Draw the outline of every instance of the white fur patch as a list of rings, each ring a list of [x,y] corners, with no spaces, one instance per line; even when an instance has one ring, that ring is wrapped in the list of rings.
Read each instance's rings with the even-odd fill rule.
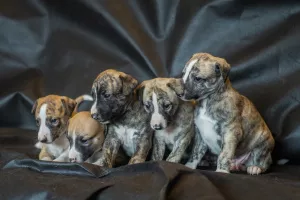
[[[88,101],[93,101],[93,97],[89,95],[83,95],[83,100]]]
[[[195,123],[204,141],[208,146],[212,153],[219,155],[221,151],[221,148],[219,144],[218,145],[218,140],[221,140],[221,136],[216,133],[215,128],[217,121],[214,120],[210,118],[211,117],[206,114],[206,100],[203,100],[202,105],[202,106],[199,110],[199,115],[197,116],[195,116]]]
[[[117,126],[119,127],[115,127],[115,131],[122,142],[123,148],[126,153],[128,156],[132,156],[134,154],[135,150],[135,145],[137,144],[134,144],[134,134],[139,131],[138,130],[124,126]]]
[[[95,93],[95,97],[96,97],[93,104],[91,108],[91,114],[97,113],[97,107],[96,109],[97,99],[96,90],[94,91]]]
[[[56,158],[58,158],[64,151],[68,150],[69,146],[69,142],[66,136],[65,135],[61,135],[63,136],[58,137],[55,141],[49,144],[45,144],[47,147],[47,151]]]
[[[166,126],[166,121],[163,116],[159,113],[159,107],[156,93],[154,92],[153,91],[152,98],[152,102],[154,109],[154,111],[152,115],[150,124],[152,128],[154,128],[156,124],[157,125],[161,124],[161,125],[164,129]]]
[[[183,82],[185,83],[194,65],[197,61],[197,59],[193,60],[192,60],[187,67],[185,71],[185,73],[183,77]]]
[[[43,104],[40,109],[39,115],[38,115],[40,119],[40,126],[38,134],[38,140],[44,140],[42,139],[47,138],[47,141],[52,141],[51,131],[50,130],[46,125],[46,120],[47,116],[46,114],[47,108],[47,104]]]
[[[80,159],[80,152],[77,151],[75,147],[76,137],[75,133],[73,133],[73,138],[72,136],[73,144],[70,150],[69,151],[69,159],[75,159],[78,163],[78,161],[81,162]]]

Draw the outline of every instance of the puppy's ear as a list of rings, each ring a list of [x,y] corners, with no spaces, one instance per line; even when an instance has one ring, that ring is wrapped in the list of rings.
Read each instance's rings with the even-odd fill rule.
[[[68,116],[71,116],[75,108],[77,103],[76,102],[76,101],[70,98],[66,97],[62,97],[61,100],[62,106],[65,110],[65,114],[66,112]]]
[[[182,79],[176,78],[171,78],[171,79],[166,85],[170,88],[175,92],[178,97],[179,95],[179,97],[183,95],[184,91],[184,89]]]
[[[145,86],[143,81],[141,84],[137,86],[135,90],[135,94],[136,94],[139,101],[142,102],[143,102],[143,97]]]
[[[222,68],[222,76],[225,83],[226,81],[229,76],[231,69],[230,63],[229,65],[225,60],[225,62]]]
[[[138,85],[138,81],[130,75],[123,73],[122,72],[119,76],[120,80],[121,78],[122,84],[122,90],[124,95],[126,96],[133,92],[137,85]]]
[[[34,103],[34,104],[31,110],[31,113],[34,114],[36,110],[38,103],[38,98]]]

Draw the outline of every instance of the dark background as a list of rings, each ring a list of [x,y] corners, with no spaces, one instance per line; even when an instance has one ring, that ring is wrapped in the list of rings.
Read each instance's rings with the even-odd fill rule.
[[[250,1],[158,0],[111,0],[107,1],[53,0],[10,0],[0,2],[0,145],[2,166],[14,158],[35,158],[37,151],[32,147],[36,139],[36,128],[33,116],[30,112],[34,101],[38,98],[50,94],[65,95],[74,98],[82,94],[89,94],[92,82],[101,71],[112,68],[131,74],[140,81],[157,77],[170,77],[179,76],[187,60],[196,52],[207,52],[219,57],[224,57],[232,66],[230,77],[234,87],[254,103],[268,124],[276,140],[276,147],[273,159],[286,158],[293,164],[300,164],[300,42],[300,4],[296,1]],[[14,179],[7,174],[0,180],[22,181],[18,178]],[[39,163],[34,165],[34,169],[41,171],[45,166]],[[28,166],[20,161],[11,166]],[[38,193],[42,199],[48,193]],[[26,171],[28,177],[34,172]],[[159,165],[164,172],[169,170]],[[89,109],[87,103],[83,109]],[[51,175],[42,175],[52,179]],[[253,185],[260,185],[254,180]],[[151,168],[152,164],[144,164]],[[252,199],[260,196],[250,196]]]

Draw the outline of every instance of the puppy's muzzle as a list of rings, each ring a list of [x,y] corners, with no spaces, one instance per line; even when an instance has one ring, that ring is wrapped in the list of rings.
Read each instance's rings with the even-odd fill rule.
[[[153,127],[153,129],[158,130],[162,130],[163,129],[162,124],[154,124]]]
[[[109,120],[105,120],[101,118],[100,114],[96,113],[92,113],[94,114],[91,114],[91,117],[99,122],[103,124],[107,124],[111,122]]]

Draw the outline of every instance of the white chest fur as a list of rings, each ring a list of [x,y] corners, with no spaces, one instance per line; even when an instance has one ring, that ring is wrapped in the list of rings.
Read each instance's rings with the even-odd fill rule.
[[[170,126],[163,130],[159,130],[155,131],[156,137],[161,140],[163,140],[165,144],[166,144],[170,151],[171,150],[173,149],[173,146],[176,141],[176,137],[181,133],[182,129],[181,127],[176,127]]]
[[[207,113],[206,102],[206,100],[203,100],[202,105],[202,107],[195,111],[195,123],[204,141],[208,146],[212,153],[217,154],[217,155],[221,152],[221,148],[219,144],[218,143],[219,140],[221,140],[221,136],[217,134],[216,130],[216,126],[217,122],[210,117]]]
[[[56,139],[53,143],[49,144],[47,144],[47,148],[50,154],[54,156],[56,158],[62,154],[63,152],[69,148],[69,142],[67,138],[63,135]]]
[[[138,130],[125,126],[117,126],[119,127],[115,127],[115,131],[122,143],[122,146],[124,150],[128,156],[132,156],[134,154],[135,150],[135,137],[137,136],[134,134],[138,132]]]

